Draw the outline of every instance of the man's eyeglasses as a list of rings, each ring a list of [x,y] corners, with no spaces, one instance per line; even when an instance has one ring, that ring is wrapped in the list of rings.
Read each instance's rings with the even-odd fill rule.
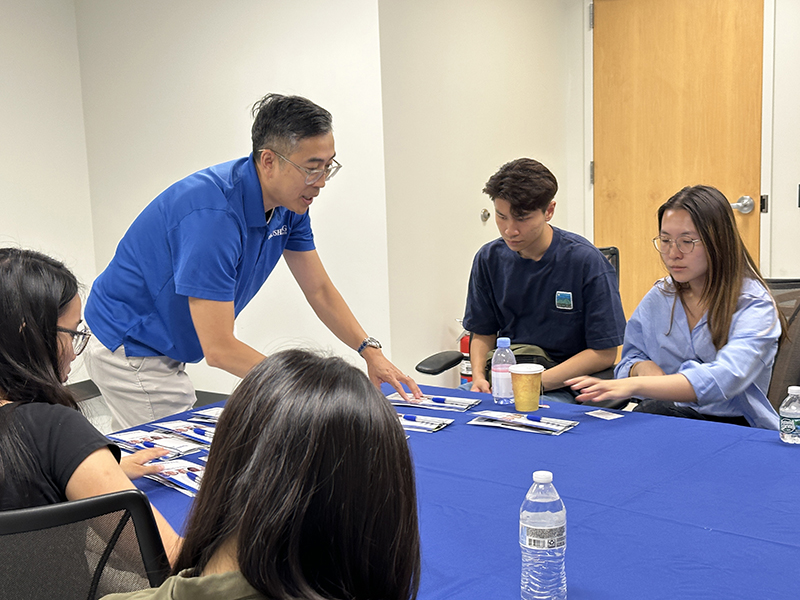
[[[57,326],[57,331],[71,335],[74,352],[76,356],[81,354],[85,348],[92,334],[85,326],[79,331],[69,329]]]
[[[696,244],[701,243],[701,240],[697,239],[693,239],[687,236],[678,238],[674,240],[666,237],[657,236],[652,240],[656,250],[663,254],[668,254],[672,245],[675,244],[678,250],[683,254],[690,254],[695,248]]]
[[[307,185],[311,185],[319,181],[324,176],[326,182],[333,178],[336,174],[341,169],[342,165],[332,158],[332,163],[321,169],[309,169],[295,163],[281,154],[271,149],[266,148],[261,151],[269,150],[283,160],[291,164],[306,175],[305,184]]]

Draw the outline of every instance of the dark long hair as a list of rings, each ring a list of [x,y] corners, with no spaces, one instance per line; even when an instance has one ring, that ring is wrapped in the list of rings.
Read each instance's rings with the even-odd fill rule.
[[[658,209],[658,223],[660,232],[664,213],[668,210],[687,210],[699,235],[708,258],[708,268],[704,287],[701,298],[707,309],[707,319],[714,346],[718,350],[727,344],[729,330],[745,278],[755,279],[769,292],[757,266],[741,239],[730,204],[725,196],[714,187],[700,185],[684,188],[674,195]],[[670,279],[671,287],[680,296],[684,288]],[[782,314],[776,309],[785,333],[786,327]]]
[[[0,248],[0,399],[21,403],[44,402],[78,408],[75,399],[61,382],[57,325],[58,319],[79,291],[76,277],[60,262],[36,251],[10,247]],[[0,487],[5,477],[14,477],[24,481],[27,473],[25,450],[22,446],[9,409],[0,412]]]
[[[173,572],[191,568],[200,575],[213,554],[228,540],[236,540],[237,562],[248,583],[272,599],[364,599],[405,600],[416,597],[419,584],[420,557],[414,474],[405,436],[395,411],[361,371],[339,358],[322,356],[302,350],[289,350],[274,354],[252,369],[230,397],[217,428],[203,481],[190,517],[188,531]]]

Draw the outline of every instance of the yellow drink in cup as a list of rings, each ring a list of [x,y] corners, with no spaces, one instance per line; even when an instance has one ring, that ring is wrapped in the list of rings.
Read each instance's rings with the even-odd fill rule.
[[[511,376],[515,407],[517,412],[532,412],[538,410],[540,394],[542,389],[542,375],[544,368],[542,365],[529,363],[512,365],[509,369]]]

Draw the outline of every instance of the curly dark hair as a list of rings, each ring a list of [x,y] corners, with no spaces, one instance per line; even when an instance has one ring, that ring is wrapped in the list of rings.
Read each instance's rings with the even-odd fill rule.
[[[507,201],[511,206],[512,217],[519,218],[535,210],[545,210],[554,197],[558,189],[557,180],[550,170],[538,161],[528,158],[519,158],[503,165],[486,183],[483,192],[490,196],[493,201],[498,198]]]

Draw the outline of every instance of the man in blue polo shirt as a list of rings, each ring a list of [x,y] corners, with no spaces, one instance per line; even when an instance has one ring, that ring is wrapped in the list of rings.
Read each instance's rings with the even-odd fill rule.
[[[613,267],[597,248],[580,236],[549,225],[555,209],[556,179],[544,165],[532,159],[520,158],[504,165],[487,182],[483,192],[490,196],[495,205],[496,223],[502,237],[483,246],[475,256],[470,277],[466,310],[462,326],[471,333],[470,356],[473,376],[472,391],[491,392],[491,387],[486,375],[487,353],[495,347],[497,337],[510,337],[512,343],[536,346],[542,362],[550,366],[543,372],[543,386],[549,397],[555,401],[573,402],[573,395],[563,383],[572,377],[594,373],[612,366],[624,335],[625,320]]]
[[[94,282],[85,310],[85,318],[94,335],[87,351],[86,368],[110,407],[116,427],[129,427],[187,409],[195,402],[194,388],[184,370],[184,364],[205,358],[208,364],[242,377],[265,356],[234,336],[234,319],[260,289],[282,256],[313,309],[327,327],[366,360],[369,376],[376,385],[386,381],[402,392],[401,383],[406,383],[418,397],[420,389],[382,355],[380,342],[366,334],[329,278],[315,249],[308,211],[316,196],[341,166],[336,162],[331,114],[303,97],[269,94],[254,105],[253,152],[250,156],[199,171],[172,185],[146,207],[124,235],[110,264]]]

